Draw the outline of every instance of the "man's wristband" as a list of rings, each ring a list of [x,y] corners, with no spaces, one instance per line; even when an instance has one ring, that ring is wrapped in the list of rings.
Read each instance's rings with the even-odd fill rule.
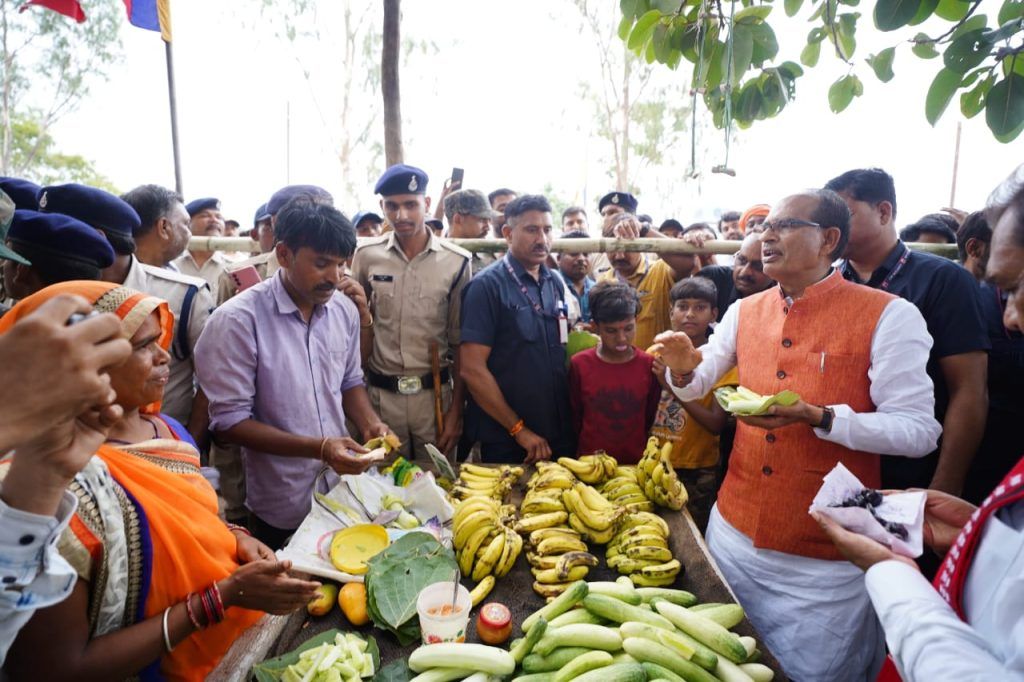
[[[520,419],[508,430],[508,434],[513,438],[520,432],[525,428],[524,419]]]
[[[820,422],[812,427],[828,433],[831,431],[835,416],[834,410],[830,407],[822,406],[822,416]]]
[[[372,315],[370,316],[370,320],[368,323],[364,324],[360,323],[360,328],[363,329],[368,329],[373,327],[374,321]]]

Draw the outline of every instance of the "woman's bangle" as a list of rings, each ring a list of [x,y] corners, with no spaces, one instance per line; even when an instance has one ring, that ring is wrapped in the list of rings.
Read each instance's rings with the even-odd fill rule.
[[[322,439],[319,450],[319,459],[324,462],[324,451],[329,439],[325,437]]]
[[[171,653],[173,648],[170,640],[168,628],[168,617],[172,607],[167,607],[163,613],[162,622],[162,631],[165,649],[166,653]]]
[[[228,530],[232,532],[239,531],[253,538],[252,532],[248,529],[243,526],[237,525],[238,524],[226,523]]]
[[[212,625],[216,622],[210,596],[207,589],[199,593],[203,609],[208,625]]]
[[[188,617],[195,629],[198,631],[203,629],[203,627],[195,615],[192,606],[191,600],[195,593],[190,592],[187,596],[185,601]]]
[[[218,617],[218,622],[224,620],[225,614],[225,609],[219,588],[216,582],[214,582],[211,587],[212,594],[214,598],[214,604]]]
[[[524,419],[520,419],[508,430],[508,434],[513,438],[520,432],[525,428]]]

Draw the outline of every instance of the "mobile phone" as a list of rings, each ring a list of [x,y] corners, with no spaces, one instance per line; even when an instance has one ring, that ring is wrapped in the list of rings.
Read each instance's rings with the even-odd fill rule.
[[[452,171],[451,178],[451,185],[453,186],[459,183],[460,187],[463,180],[464,174],[464,169],[456,167],[454,167]]]
[[[250,265],[229,271],[230,276],[234,282],[239,293],[261,282],[262,280],[258,272],[254,266]]]

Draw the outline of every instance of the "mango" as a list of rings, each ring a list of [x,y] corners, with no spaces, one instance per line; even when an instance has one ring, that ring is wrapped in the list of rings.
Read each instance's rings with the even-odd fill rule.
[[[338,597],[339,589],[337,585],[329,583],[324,583],[317,589],[314,598],[307,605],[307,611],[309,615],[318,617],[326,615],[331,611]]]

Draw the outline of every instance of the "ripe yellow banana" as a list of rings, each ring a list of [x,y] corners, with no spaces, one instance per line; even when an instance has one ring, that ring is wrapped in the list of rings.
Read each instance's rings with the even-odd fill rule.
[[[572,572],[576,567],[586,567],[591,568],[597,566],[599,562],[598,558],[588,552],[577,552],[565,553],[560,557],[556,566],[555,571],[560,581],[571,580]]]
[[[485,510],[479,510],[466,517],[458,526],[455,530],[455,534],[453,540],[453,546],[457,549],[464,547],[470,536],[479,528],[486,525],[492,526],[496,524],[497,519],[493,512]]]
[[[527,534],[533,531],[563,524],[568,520],[568,514],[564,511],[526,516],[520,519],[514,526],[514,530],[519,533]]]
[[[553,569],[557,567],[562,555],[551,555],[549,556],[539,555],[533,552],[527,552],[526,556],[528,562],[533,568],[546,569]]]
[[[587,551],[588,547],[580,538],[560,537],[555,536],[545,539],[535,546],[536,553],[543,556],[552,555],[561,555],[570,551]]]
[[[459,470],[460,475],[467,473],[482,477],[487,477],[496,479],[501,477],[502,473],[499,468],[487,467],[471,463],[464,463],[460,465]]]
[[[681,563],[674,559],[661,564],[645,566],[640,571],[641,575],[651,578],[657,578],[674,577],[679,574],[682,569]]]
[[[583,503],[591,509],[598,512],[605,511],[613,511],[616,507],[592,487],[588,485],[578,484],[573,488],[579,495]]]
[[[491,573],[495,564],[500,557],[506,542],[505,534],[499,532],[490,542],[486,547],[481,548],[478,554],[478,558],[475,564],[472,575],[472,579],[479,582],[487,575]]]
[[[471,605],[476,607],[490,592],[493,588],[496,582],[494,575],[487,575],[470,591]]]
[[[539,514],[552,512],[565,511],[565,507],[561,500],[551,497],[538,496],[523,502],[521,509],[522,514],[526,515],[531,514]]]
[[[676,576],[671,576],[656,578],[646,576],[641,573],[634,573],[629,576],[636,587],[667,587],[672,585],[676,581]]]
[[[560,595],[574,583],[570,582],[554,583],[542,583],[536,580],[533,584],[534,591],[539,595],[549,600],[556,598]]]
[[[671,561],[673,558],[671,551],[665,547],[638,545],[627,547],[622,550],[624,555],[631,559],[650,561],[667,562]]]
[[[504,528],[507,537],[506,546],[509,550],[508,554],[503,554],[495,568],[495,575],[500,578],[508,574],[514,566],[516,560],[521,552],[523,545],[523,540],[519,535],[510,529]]]
[[[560,578],[557,569],[533,569],[534,576],[537,582],[548,584],[565,582],[567,581],[571,582],[584,579],[589,571],[589,567],[585,565],[579,565],[569,569],[567,578]]]
[[[627,514],[634,514],[640,512],[653,513],[655,510],[655,505],[648,500],[644,502],[637,502],[624,504],[623,506]]]
[[[486,542],[490,540],[497,531],[493,526],[482,526],[475,531],[461,551],[459,558],[459,566],[462,574],[468,576],[472,574],[472,569],[478,553],[481,547]]]
[[[578,539],[580,536],[578,532],[570,528],[562,527],[553,527],[549,528],[545,528],[529,533],[529,540],[531,545],[535,546],[545,539],[550,537],[561,536]]]
[[[639,546],[659,547],[668,549],[668,545],[666,539],[659,534],[655,533],[647,533],[625,538],[618,545],[620,550],[624,551],[630,547]]]

